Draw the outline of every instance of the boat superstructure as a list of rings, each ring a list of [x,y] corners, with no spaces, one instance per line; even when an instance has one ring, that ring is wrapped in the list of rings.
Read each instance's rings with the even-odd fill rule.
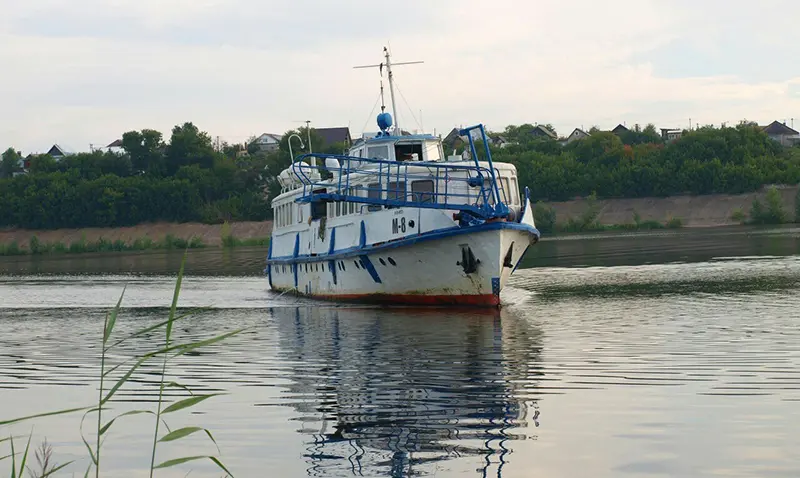
[[[429,135],[403,135],[392,123],[392,116],[384,111],[377,118],[380,132],[374,137],[355,142],[344,155],[308,153],[293,159],[293,164],[278,176],[283,192],[272,201],[274,223],[265,272],[273,290],[327,299],[420,304],[499,305],[499,293],[529,247],[541,237],[534,223],[527,187],[521,193],[514,164],[492,162],[485,129],[481,124],[463,129],[459,133],[470,140],[466,155],[445,157],[440,137]],[[391,86],[390,58],[386,51],[386,65]]]

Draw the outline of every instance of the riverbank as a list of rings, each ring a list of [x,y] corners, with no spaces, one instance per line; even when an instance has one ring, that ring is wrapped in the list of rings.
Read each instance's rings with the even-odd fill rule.
[[[267,245],[272,229],[272,221],[262,221],[212,225],[197,223],[157,223],[118,228],[94,228],[47,230],[12,229],[0,230],[0,255],[10,255],[36,253],[69,253],[135,250],[193,248],[250,245]],[[735,217],[749,212],[755,199],[765,203],[767,187],[757,192],[735,195],[720,194],[697,196],[675,196],[663,198],[628,198],[591,200],[584,198],[561,202],[545,203],[555,211],[557,224],[561,225],[559,232],[579,232],[570,230],[569,222],[578,223],[592,207],[596,214],[593,223],[602,227],[594,230],[717,227],[741,224]],[[793,217],[797,207],[798,186],[785,186],[778,189],[784,207],[789,217]]]
[[[118,228],[95,228],[44,230],[12,229],[0,230],[0,255],[98,252],[189,248],[251,246],[268,245],[272,227],[272,220],[258,222],[241,222],[212,225],[197,223],[157,223]]]
[[[748,215],[754,200],[758,199],[762,204],[766,203],[767,187],[756,192],[736,195],[725,194],[672,196],[663,198],[633,198],[599,199],[594,203],[597,211],[596,221],[602,225],[608,226],[630,224],[637,222],[650,222],[664,224],[680,222],[680,227],[712,227],[736,225],[742,221],[734,219],[738,211]],[[590,200],[585,198],[568,201],[545,203],[556,211],[556,223],[565,223],[572,219],[578,219],[591,207]],[[799,185],[778,187],[784,208],[790,217],[794,217]]]

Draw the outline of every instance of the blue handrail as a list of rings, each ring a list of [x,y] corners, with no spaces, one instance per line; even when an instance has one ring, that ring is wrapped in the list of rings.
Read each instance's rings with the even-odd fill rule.
[[[296,157],[292,164],[292,171],[302,181],[303,193],[295,202],[307,203],[319,201],[330,202],[349,202],[390,207],[409,207],[465,211],[477,218],[486,219],[509,216],[509,209],[501,197],[483,126],[479,125],[460,130],[468,137],[474,165],[443,162],[400,161],[342,155],[309,153]],[[480,130],[484,143],[484,151],[489,167],[481,167],[471,132],[476,129]],[[413,191],[414,181],[432,181],[431,191]],[[450,182],[467,184],[462,192],[454,192]],[[326,159],[335,159],[338,164],[334,169],[326,166]],[[305,158],[321,160],[322,164],[318,165],[304,162]],[[335,179],[323,179],[323,172],[331,173]],[[366,191],[366,197],[352,193],[354,189],[361,192]],[[315,171],[319,175],[319,179],[311,177]],[[355,178],[360,178],[355,185],[350,181]],[[470,192],[477,188],[479,195]],[[412,190],[406,191],[410,185]],[[409,171],[409,167],[416,169]]]

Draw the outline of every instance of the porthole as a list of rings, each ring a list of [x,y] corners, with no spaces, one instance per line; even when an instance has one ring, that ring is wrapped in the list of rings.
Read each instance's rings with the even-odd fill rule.
[[[354,263],[357,269],[360,269],[360,266],[359,261],[354,261]]]
[[[359,265],[360,263],[361,268],[366,269],[366,268],[363,261],[361,260],[359,260]]]
[[[346,271],[345,263],[342,260],[341,264],[342,268],[342,271]]]
[[[386,261],[382,258],[379,259],[379,260],[382,265],[386,266]]]
[[[388,257],[388,260],[391,265],[396,266],[397,266],[396,262],[390,257]]]

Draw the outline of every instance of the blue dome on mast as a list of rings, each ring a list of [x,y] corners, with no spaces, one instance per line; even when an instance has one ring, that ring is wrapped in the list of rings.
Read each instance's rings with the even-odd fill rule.
[[[377,123],[379,128],[382,132],[386,133],[388,129],[392,126],[393,122],[391,114],[387,112],[381,112],[377,117]]]

